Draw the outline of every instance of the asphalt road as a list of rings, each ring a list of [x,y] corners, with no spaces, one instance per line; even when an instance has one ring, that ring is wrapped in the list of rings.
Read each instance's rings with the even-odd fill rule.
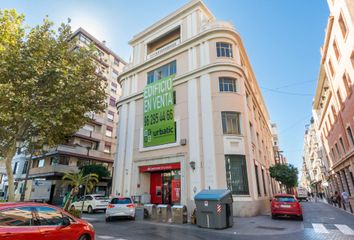
[[[117,221],[106,223],[104,219],[104,214],[100,213],[88,215],[88,214],[83,215],[85,219],[94,225],[97,240],[138,240],[142,239],[147,240],[165,239],[172,240],[180,240],[219,239],[221,240],[226,239],[249,240],[253,239],[272,240],[303,240],[320,240],[324,239],[347,240],[354,240],[354,215],[345,212],[324,203],[306,202],[302,203],[304,214],[304,221],[302,222],[286,219],[281,219],[273,220],[268,216],[262,216],[254,218],[250,218],[235,219],[234,227],[229,229],[221,230],[203,229],[191,224],[179,225],[165,224],[148,221],[117,220]],[[244,224],[250,219],[253,225],[246,227]],[[253,231],[249,231],[250,227]]]

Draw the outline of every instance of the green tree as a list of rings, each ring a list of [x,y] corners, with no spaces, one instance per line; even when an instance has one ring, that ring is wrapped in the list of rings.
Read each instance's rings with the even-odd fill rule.
[[[14,184],[11,166],[11,162],[16,150],[16,142],[30,143],[32,138],[36,137],[38,146],[45,145],[52,146],[62,143],[66,137],[70,136],[89,120],[84,115],[88,112],[99,112],[104,110],[106,96],[105,91],[105,86],[95,72],[96,66],[93,58],[95,53],[93,48],[77,48],[76,43],[72,38],[72,32],[69,24],[61,24],[57,30],[53,30],[53,23],[46,19],[39,25],[25,32],[23,25],[23,16],[18,14],[13,10],[6,10],[0,14],[0,33],[5,29],[6,37],[0,36],[0,47],[5,49],[0,52],[0,158],[4,158],[9,182],[9,202],[14,200]]]
[[[275,164],[269,168],[270,173],[271,174],[269,175],[277,181],[286,186],[288,193],[291,188],[292,188],[297,186],[298,182],[298,169],[292,165],[290,163],[289,165],[285,164]]]
[[[73,187],[69,195],[66,200],[65,204],[64,205],[64,210],[68,211],[68,209],[71,204],[73,198],[78,194],[80,185],[85,187],[85,191],[90,192],[93,188],[99,181],[99,177],[96,173],[92,173],[85,175],[82,170],[78,173],[65,173],[65,174],[62,179],[65,180],[69,180],[69,184]]]
[[[100,179],[110,177],[110,173],[107,168],[100,164],[90,164],[92,165],[87,165],[82,168],[83,174],[86,175],[92,173],[94,173],[98,175]]]

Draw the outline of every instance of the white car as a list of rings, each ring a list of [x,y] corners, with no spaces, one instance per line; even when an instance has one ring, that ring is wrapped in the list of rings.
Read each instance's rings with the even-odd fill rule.
[[[133,221],[135,218],[135,205],[133,201],[130,197],[113,197],[110,203],[107,207],[106,211],[106,215],[105,217],[107,222],[111,221],[114,217],[128,217],[132,219]]]
[[[83,202],[83,200],[85,200],[84,202],[83,211],[90,213],[92,213],[95,211],[99,210],[103,210],[105,211],[110,201],[109,198],[104,196],[105,195],[97,194],[93,194],[89,195],[86,195],[82,197],[77,201],[71,204],[70,210],[71,209],[81,210]]]

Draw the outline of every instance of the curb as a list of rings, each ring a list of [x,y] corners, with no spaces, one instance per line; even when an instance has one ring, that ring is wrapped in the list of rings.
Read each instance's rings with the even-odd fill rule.
[[[323,202],[320,203],[322,203],[330,206],[336,209],[338,209],[349,214],[354,216],[354,213],[348,212],[348,211],[341,208],[335,206],[331,204]]]

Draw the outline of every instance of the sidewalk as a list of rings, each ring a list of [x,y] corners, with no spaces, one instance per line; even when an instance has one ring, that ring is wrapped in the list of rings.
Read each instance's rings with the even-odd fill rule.
[[[208,231],[218,231],[222,233],[237,235],[260,235],[289,234],[297,232],[303,230],[303,225],[301,221],[284,219],[272,220],[270,216],[262,215],[261,216],[249,217],[234,217],[234,222],[233,227],[220,230],[201,228],[196,225],[189,224],[181,224],[163,223],[155,221],[144,220],[139,221],[139,223],[174,227],[181,228],[196,229]]]

